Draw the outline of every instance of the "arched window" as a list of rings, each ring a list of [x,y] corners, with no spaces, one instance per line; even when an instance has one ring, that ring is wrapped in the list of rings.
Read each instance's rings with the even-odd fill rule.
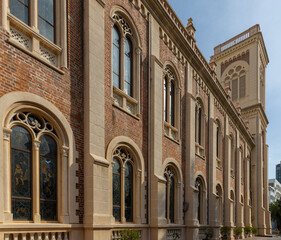
[[[12,128],[11,139],[11,168],[12,192],[12,211],[14,220],[32,220],[32,138],[30,134],[24,127],[20,126],[16,126]]]
[[[140,96],[139,92],[140,86],[140,59],[141,51],[139,47],[138,48],[139,41],[137,37],[136,31],[133,31],[132,27],[125,18],[118,13],[114,13],[112,20],[114,23],[112,30],[112,74],[113,90],[114,104],[121,108],[127,112],[134,114],[140,113],[140,108],[138,107],[138,103]]]
[[[167,95],[168,81],[166,75],[164,78],[164,121],[166,122],[168,121],[167,112],[168,114],[167,108],[168,104],[167,103]]]
[[[231,207],[230,211],[232,219],[233,224],[235,224],[235,219],[236,221],[235,214],[235,197],[234,192],[232,189],[230,192]]]
[[[125,42],[124,61],[124,89],[127,95],[128,94],[129,96],[133,96],[133,92],[132,71],[132,63],[133,59],[132,52],[132,44],[130,40],[131,39],[126,39]]]
[[[201,177],[198,177],[195,182],[195,187],[197,190],[197,217],[199,224],[202,224],[203,222],[204,211],[203,213],[204,206],[203,208],[204,202],[203,203],[204,194],[204,188],[203,179],[202,181]]]
[[[44,117],[35,113],[27,112],[16,112],[13,116],[10,122],[12,131],[11,134],[11,178],[12,182],[11,187],[12,211],[14,220],[29,221],[33,220],[34,215],[39,215],[41,220],[46,221],[58,221],[58,201],[57,197],[58,171],[58,146],[59,138],[53,125]]]
[[[115,25],[113,28],[113,41],[112,45],[113,51],[113,61],[112,59],[113,65],[113,85],[117,87],[118,88],[120,88],[120,34],[118,29]]]
[[[235,177],[235,147],[234,138],[231,134],[230,139],[230,143],[231,159],[231,176],[234,177]]]
[[[215,128],[216,134],[216,154],[217,166],[218,168],[222,168],[222,154],[223,156],[222,149],[223,149],[222,134],[221,125],[219,121],[217,119]]]
[[[222,193],[222,189],[220,185],[218,184],[216,187],[217,203],[217,209],[216,214],[217,212],[217,220],[221,226],[223,223],[223,208]]]
[[[226,74],[226,75],[225,81],[230,83],[231,88],[231,96],[233,101],[242,98],[246,96],[246,76],[245,67],[243,66],[237,65],[239,66],[233,66]]]
[[[197,154],[203,157],[204,155],[204,150],[205,140],[204,142],[205,134],[205,119],[203,107],[202,103],[200,99],[197,99],[195,111],[195,134],[196,150],[196,154]]]
[[[164,116],[164,127],[166,135],[176,140],[178,140],[179,134],[178,127],[179,129],[179,122],[178,124],[179,119],[178,115],[179,107],[179,101],[180,95],[178,90],[177,92],[177,85],[174,73],[173,72],[170,67],[167,66],[164,71],[163,96],[163,102],[164,110],[163,108]]]
[[[134,199],[134,160],[131,153],[127,149],[122,147],[118,147],[114,152],[113,157],[112,184],[113,202],[112,200],[113,206],[113,216],[116,222],[133,222],[134,218],[134,209],[133,205]]]
[[[167,220],[167,223],[175,223],[175,194],[176,196],[175,189],[175,184],[176,182],[175,177],[176,177],[174,169],[171,167],[169,166],[165,168],[164,177],[166,180],[166,185],[165,189],[166,189],[165,208],[165,216]]]

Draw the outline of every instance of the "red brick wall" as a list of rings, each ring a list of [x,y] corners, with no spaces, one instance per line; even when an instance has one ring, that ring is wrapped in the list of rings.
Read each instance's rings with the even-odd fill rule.
[[[79,208],[78,212],[80,223],[83,219],[83,131],[83,67],[83,45],[82,38],[83,34],[82,21],[82,1],[70,0],[68,10],[69,19],[68,28],[69,60],[70,64],[69,68],[64,70],[65,74],[63,75],[11,45],[7,41],[7,33],[0,27],[0,96],[13,91],[20,91],[32,93],[40,96],[55,105],[64,115],[70,124],[74,133],[77,151],[79,152],[79,159],[76,159],[80,169],[77,173],[79,180],[77,187],[79,190],[79,195],[77,199],[79,203]]]

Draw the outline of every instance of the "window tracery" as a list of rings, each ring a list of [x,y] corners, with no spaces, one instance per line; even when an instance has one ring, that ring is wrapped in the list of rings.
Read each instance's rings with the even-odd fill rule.
[[[141,51],[137,44],[139,44],[137,38],[133,32],[133,30],[130,25],[125,18],[118,13],[115,13],[112,17],[112,73],[113,91],[114,105],[121,108],[127,112],[131,114],[136,115],[140,109],[138,105],[139,100],[140,76],[140,59]]]
[[[57,183],[58,149],[58,137],[53,125],[44,117],[32,112],[19,111],[13,114],[10,121],[11,131],[11,176],[12,182],[11,187],[12,211],[14,220],[27,221],[34,220],[34,214],[40,215],[40,220],[51,221],[58,221]]]
[[[175,199],[176,192],[175,194],[176,188],[175,190],[176,178],[176,174],[174,170],[174,169],[169,166],[168,165],[165,169],[164,173],[164,177],[166,180],[166,185],[165,189],[166,189],[165,208],[165,216],[167,220],[168,223],[175,223],[175,205],[176,197]]]
[[[231,89],[231,97],[233,101],[240,99],[246,96],[246,70],[244,66],[239,65],[237,66],[235,65],[227,72],[225,76],[225,81],[227,85],[228,83]]]
[[[179,118],[178,114],[179,110],[179,105],[180,91],[175,76],[173,72],[169,66],[166,66],[163,73],[164,77],[163,84],[163,106],[164,122],[164,126],[165,134],[169,137],[175,140],[179,140]]]
[[[131,154],[126,148],[119,147],[114,151],[113,158],[113,168],[112,172],[113,176],[112,178],[113,196],[113,216],[116,222],[133,222],[134,217],[133,214],[134,185],[134,160]]]

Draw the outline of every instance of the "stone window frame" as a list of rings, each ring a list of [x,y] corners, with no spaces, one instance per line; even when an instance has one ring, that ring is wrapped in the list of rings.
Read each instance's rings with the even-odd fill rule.
[[[225,85],[229,87],[231,91],[231,97],[232,101],[236,101],[242,99],[243,99],[247,96],[247,92],[248,86],[247,88],[248,80],[248,68],[246,64],[246,63],[240,61],[232,64],[226,69],[224,76]],[[236,80],[237,80],[237,98],[233,99],[233,93],[234,95],[233,86],[233,81]],[[241,93],[241,85],[242,77],[246,77],[244,79],[245,90],[244,88],[244,95],[240,97]]]
[[[198,97],[197,97],[196,101],[195,110],[195,154],[200,157],[204,159],[205,159],[205,137],[206,117],[205,110],[202,99]]]
[[[121,222],[116,222],[112,212],[113,206],[112,197],[110,197],[109,206],[111,210],[111,223],[116,225],[125,224],[136,224],[145,223],[145,192],[144,187],[145,189],[144,174],[144,159],[140,150],[136,143],[131,139],[127,137],[123,136],[118,136],[111,140],[108,147],[106,155],[106,159],[110,162],[112,166],[109,170],[110,180],[110,191],[109,196],[113,196],[112,187],[112,178],[113,172],[112,170],[114,162],[113,163],[114,154],[115,150],[120,147],[125,149],[130,152],[134,160],[133,189],[134,189],[133,204],[133,222],[126,222],[124,213],[124,205],[122,210],[121,208]],[[121,173],[122,173],[125,169],[123,166]],[[121,197],[124,198],[124,196]]]
[[[177,73],[174,67],[173,68],[170,64],[166,64],[164,68],[163,75],[163,114],[164,132],[165,136],[172,140],[177,142],[178,144],[180,140],[180,103],[181,91],[178,74]],[[174,124],[171,123],[171,120],[169,116],[170,116],[170,104],[171,106],[170,95],[171,83],[175,84],[174,85],[174,106],[172,110],[174,114],[175,115],[171,116],[173,118]],[[165,80],[167,80],[166,92],[165,90]],[[166,104],[165,102],[166,99]],[[166,110],[165,108],[166,105]]]
[[[230,204],[230,212],[231,216],[232,224],[235,224],[236,220],[236,215],[235,210],[236,210],[235,206],[236,208],[235,199],[235,193],[233,189],[231,188],[229,193],[230,195],[229,194]]]
[[[233,178],[235,178],[236,161],[235,154],[235,139],[233,135],[231,134],[229,135],[230,143],[230,176]]]
[[[221,170],[223,166],[222,167],[223,160],[222,162],[223,156],[223,138],[222,125],[219,119],[216,119],[215,123],[216,129],[216,158],[217,168]]]
[[[223,211],[224,213],[223,208],[224,204],[223,199],[223,189],[221,184],[219,182],[216,186],[216,195],[217,205],[216,205],[218,209],[216,211],[217,215],[218,214],[216,219],[220,226],[222,226],[224,221],[223,220]]]
[[[3,118],[3,126],[0,126],[3,130],[3,136],[1,151],[3,154],[3,171],[4,169],[3,181],[8,183],[4,185],[2,190],[4,197],[3,207],[4,211],[4,217],[3,222],[8,223],[13,223],[13,215],[11,209],[11,198],[10,165],[10,143],[11,125],[10,121],[13,114],[20,111],[29,112],[33,112],[39,116],[44,116],[54,127],[60,139],[60,143],[58,147],[58,172],[62,176],[58,180],[58,194],[57,198],[58,210],[57,222],[66,224],[70,222],[76,223],[80,222],[76,213],[78,208],[78,204],[75,199],[78,195],[78,191],[75,186],[78,182],[75,172],[78,168],[77,164],[73,162],[76,154],[73,147],[75,146],[73,133],[67,121],[61,112],[49,102],[42,98],[33,94],[20,92],[13,92],[3,96],[0,100],[4,102],[7,108],[0,110],[0,117]],[[43,223],[47,221],[41,221],[38,208],[33,210],[33,218],[32,223]],[[33,141],[33,148],[32,150],[34,153],[39,146],[37,141]],[[22,224],[30,224],[30,221],[21,221]],[[39,199],[39,192],[33,197]]]
[[[62,68],[67,68],[67,0],[55,1],[55,37],[56,35],[55,43],[51,41],[39,33],[38,20],[38,0],[29,1],[29,16],[30,20],[28,25],[23,22],[14,15],[10,13],[9,0],[2,0],[2,24],[4,29],[9,33],[8,38],[8,42],[50,67],[54,69],[63,74]]]
[[[137,30],[132,19],[127,12],[123,9],[119,7],[114,7],[112,11],[110,19],[111,21],[111,62],[112,96],[114,101],[113,105],[129,114],[138,119],[140,112],[140,68],[142,51],[141,46],[140,38]],[[132,46],[133,52],[132,61],[132,96],[125,93],[124,86],[124,81],[125,83],[124,74],[124,58],[125,40],[126,38],[130,39]],[[113,29],[115,25],[118,28],[120,36],[120,48],[119,52],[120,56],[119,60],[120,82],[120,88],[113,85],[113,50],[112,46],[113,40]]]
[[[194,183],[195,191],[194,189],[195,195],[195,203],[199,204],[198,205],[195,209],[195,210],[197,214],[196,220],[197,219],[199,225],[203,225],[206,224],[207,210],[206,212],[207,206],[207,193],[206,184],[205,180],[202,175],[199,174],[195,179],[196,179]],[[198,215],[198,211],[199,209],[199,213]],[[198,197],[199,195],[199,199]]]
[[[174,226],[177,225],[183,224],[183,178],[181,168],[178,162],[173,158],[166,158],[162,165],[162,170],[161,170],[163,178],[161,178],[160,182],[164,184],[163,190],[165,195],[165,198],[163,204],[163,216],[165,217],[166,205],[166,196],[165,191],[166,193],[167,179],[165,178],[165,174],[169,174],[166,169],[169,169],[173,171],[174,178],[175,182],[174,205],[174,222],[172,223],[169,218],[169,217],[165,218],[166,219],[166,224]],[[167,211],[167,216],[169,216],[169,214]],[[167,201],[170,198],[168,197]]]

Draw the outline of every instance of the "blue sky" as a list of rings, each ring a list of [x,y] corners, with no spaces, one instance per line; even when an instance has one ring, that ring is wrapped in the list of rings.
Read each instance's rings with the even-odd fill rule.
[[[270,61],[266,70],[266,113],[270,123],[267,129],[267,142],[269,146],[269,178],[275,178],[275,165],[281,161],[281,59],[281,4],[281,0],[169,0],[169,2],[185,26],[188,18],[192,17],[194,25],[196,29],[196,38],[197,44],[207,60],[209,61],[211,55],[213,55],[213,48],[219,44],[246,30],[256,24],[260,24],[261,29]]]

